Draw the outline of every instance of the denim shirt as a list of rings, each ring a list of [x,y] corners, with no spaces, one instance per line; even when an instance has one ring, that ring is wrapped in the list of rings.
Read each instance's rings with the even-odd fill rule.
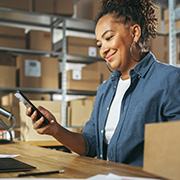
[[[150,123],[161,122],[175,120],[180,120],[180,68],[161,63],[155,60],[155,58],[151,52],[149,52],[144,59],[140,62],[130,71],[131,83],[123,98],[121,108],[121,112],[118,124],[107,148],[104,148],[104,133],[105,125],[110,107],[115,94],[119,79],[122,74],[118,71],[114,71],[113,73],[107,81],[99,86],[90,120],[86,124],[82,134],[86,141],[87,151],[85,156],[94,157],[96,156],[100,159],[105,159],[107,154],[109,161],[124,163],[133,165],[142,166],[143,162],[144,134],[145,124]]]

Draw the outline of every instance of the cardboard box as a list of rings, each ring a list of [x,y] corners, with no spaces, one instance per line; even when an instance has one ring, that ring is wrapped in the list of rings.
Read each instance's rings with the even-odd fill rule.
[[[37,12],[46,13],[62,15],[68,16],[72,16],[74,12],[74,0],[35,0],[34,3],[34,11]],[[42,5],[43,3],[43,7]]]
[[[102,83],[109,78],[110,75],[112,74],[108,69],[106,65],[106,62],[104,61],[100,61],[90,64],[87,65],[82,68],[85,70],[89,70],[99,72],[100,76],[100,83]]]
[[[73,100],[69,102],[68,103],[67,111],[68,109],[67,121],[67,125],[70,126],[79,127],[83,127],[85,124],[89,119],[91,115],[91,113],[93,109],[94,102],[93,99],[85,98],[87,99],[83,99]]]
[[[51,32],[42,31],[38,30],[31,30],[27,33],[26,38],[26,48],[29,49],[34,50],[51,51],[52,49],[52,43]]]
[[[16,68],[12,66],[1,66],[0,64],[0,78],[1,76],[0,81],[0,87],[16,87]]]
[[[66,84],[67,86],[67,90],[73,90],[90,91],[97,91],[97,89],[100,83],[100,76],[98,72],[87,70],[68,70],[66,76],[67,74],[67,80]],[[61,86],[61,81],[60,83]],[[59,79],[61,80],[61,78]]]
[[[52,136],[46,135],[41,135],[36,132],[33,128],[32,121],[30,117],[26,116],[25,111],[26,113],[26,108],[21,102],[20,105],[20,111],[21,127],[20,125],[21,133],[21,140],[24,141],[56,141]],[[55,117],[57,121],[57,122],[61,124],[61,102],[53,101],[32,101],[33,104],[38,107],[39,106],[41,106],[45,108],[51,112]]]
[[[96,40],[92,38],[79,37],[73,36],[67,36],[67,44],[69,45],[84,46],[98,46],[96,44]]]
[[[77,18],[83,19],[94,20],[95,20],[98,13],[99,12],[100,0],[81,0],[77,2]]]
[[[165,9],[167,10],[164,10],[164,33],[167,34],[169,33],[169,9]],[[180,28],[180,20],[178,20],[175,22],[176,30],[179,30]],[[179,6],[175,6],[178,7],[180,6],[180,5],[177,5]]]
[[[67,53],[71,54],[75,54],[91,56],[96,57],[98,54],[97,49],[96,40],[92,38],[78,37],[72,36],[68,36],[67,39]],[[55,51],[62,51],[62,40],[58,41],[55,45]]]
[[[58,60],[57,58],[49,57],[38,56],[26,55],[19,55],[17,58],[18,79],[18,81],[17,85],[20,87],[24,87],[43,88],[54,89],[58,89]]]
[[[16,1],[12,0],[0,0],[0,7],[2,7],[16,9],[24,10],[29,11],[31,6],[30,7],[31,0],[14,0]]]
[[[168,64],[169,62],[169,37],[164,35],[157,35],[156,38],[151,40],[151,42],[150,49],[155,56],[158,61],[163,62]],[[179,37],[177,37],[176,40],[176,60],[178,64],[179,62]],[[160,47],[160,51],[159,49]]]
[[[180,145],[179,141],[180,137],[180,121],[171,121],[173,122],[155,123],[151,124],[147,124],[145,127],[145,138],[144,155],[144,159],[143,170],[161,177],[168,179],[179,180],[180,178],[180,173],[179,169],[180,165],[180,157],[179,155]]]
[[[17,48],[21,48],[24,49],[25,47],[25,29],[23,28],[19,28],[7,26],[0,25],[0,46],[5,47]]]
[[[163,62],[168,64],[169,62],[169,40],[168,36],[161,35],[157,35],[156,38],[151,40],[151,42],[150,49],[155,56],[158,61]],[[159,49],[160,47],[160,51]]]
[[[15,59],[11,53],[8,53],[0,52],[0,65],[15,66],[16,66],[16,57]]]

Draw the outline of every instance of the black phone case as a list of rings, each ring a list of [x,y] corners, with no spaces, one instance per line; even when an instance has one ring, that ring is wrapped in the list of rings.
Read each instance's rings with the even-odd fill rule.
[[[37,113],[37,119],[41,119],[39,118],[44,117],[43,127],[44,126],[45,126],[49,124],[50,122],[37,108],[33,105],[23,93],[19,90],[14,94],[17,99],[24,104],[27,108],[32,107],[32,113],[35,111],[37,111],[38,115]]]

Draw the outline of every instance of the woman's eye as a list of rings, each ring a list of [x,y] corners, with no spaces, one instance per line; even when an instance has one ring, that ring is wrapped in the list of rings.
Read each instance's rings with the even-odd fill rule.
[[[106,38],[106,40],[110,40],[113,36],[110,36]]]
[[[96,46],[99,48],[101,48],[102,45],[101,44]]]

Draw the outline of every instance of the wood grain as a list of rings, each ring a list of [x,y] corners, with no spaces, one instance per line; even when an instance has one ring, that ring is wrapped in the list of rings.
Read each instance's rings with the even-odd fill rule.
[[[53,174],[49,175],[35,176],[38,178],[87,178],[99,174],[106,174],[113,173],[119,175],[125,176],[142,177],[149,177],[151,178],[156,177],[147,173],[143,171],[141,167],[132,166],[113,162],[109,162],[104,160],[100,160],[95,158],[84,157],[74,154],[48,149],[31,145],[21,142],[17,142],[10,144],[0,145],[0,154],[22,154],[16,158],[16,159],[29,164],[33,166],[37,167],[37,169],[27,172],[39,172],[65,169],[65,172],[61,174]],[[20,173],[28,173],[26,172],[14,172],[12,173],[0,173],[0,178],[15,178]]]

